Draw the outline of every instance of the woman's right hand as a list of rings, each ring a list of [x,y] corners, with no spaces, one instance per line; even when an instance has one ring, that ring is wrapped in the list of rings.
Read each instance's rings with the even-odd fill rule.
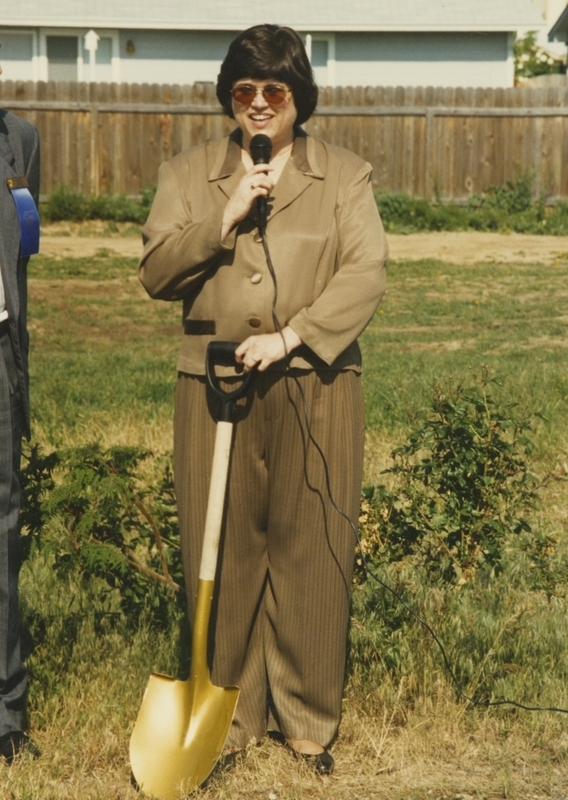
[[[273,167],[266,164],[257,164],[247,171],[230,197],[224,212],[221,234],[221,242],[240,221],[246,217],[257,197],[263,196],[268,197],[274,188],[274,184],[268,173],[273,171]]]

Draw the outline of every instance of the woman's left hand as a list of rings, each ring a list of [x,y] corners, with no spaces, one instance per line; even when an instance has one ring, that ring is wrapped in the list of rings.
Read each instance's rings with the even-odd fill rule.
[[[264,371],[272,364],[282,360],[296,348],[302,344],[301,338],[287,325],[281,332],[251,336],[244,340],[235,351],[235,356],[237,363],[242,364],[245,372],[249,372],[256,367],[260,372]]]

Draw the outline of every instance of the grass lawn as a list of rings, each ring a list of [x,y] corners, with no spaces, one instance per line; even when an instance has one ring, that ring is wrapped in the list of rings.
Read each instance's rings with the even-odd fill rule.
[[[357,611],[356,597],[352,636],[354,654],[345,695],[344,719],[334,750],[336,774],[326,782],[315,778],[271,741],[252,748],[235,771],[216,775],[195,796],[204,800],[317,800],[457,800],[461,798],[565,798],[568,794],[568,714],[473,709],[457,699],[430,638],[402,617],[399,631],[390,640]],[[368,428],[365,482],[382,482],[392,448],[404,441],[418,412],[427,405],[434,382],[469,382],[486,364],[496,381],[494,396],[534,416],[534,473],[555,473],[542,496],[537,525],[563,538],[567,523],[568,413],[568,259],[549,265],[500,263],[461,267],[457,252],[454,264],[433,260],[390,263],[388,295],[362,338]],[[30,264],[31,377],[34,437],[48,449],[90,442],[141,445],[160,455],[171,451],[171,424],[180,306],[148,300],[135,275],[135,260],[102,252],[93,258],[35,259]],[[37,616],[46,633],[30,657],[30,731],[45,755],[37,762],[23,756],[11,769],[0,766],[0,796],[16,800],[125,800],[139,796],[129,781],[128,740],[148,674],[154,667],[175,672],[175,633],[123,633],[120,627],[97,627],[77,581],[71,592],[64,592],[43,555],[26,562],[22,574],[22,603],[26,617]],[[497,691],[532,703],[568,707],[568,624],[564,584],[554,598],[514,589],[514,564],[501,581],[466,595],[416,594],[416,599],[448,645],[450,660],[467,672],[467,657],[480,681],[494,675]],[[76,620],[76,630],[61,630],[62,617]],[[476,661],[476,646],[486,654]]]

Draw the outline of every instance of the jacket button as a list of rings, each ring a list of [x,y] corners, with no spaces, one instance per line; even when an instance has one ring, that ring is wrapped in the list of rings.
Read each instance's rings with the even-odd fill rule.
[[[260,318],[256,316],[252,316],[248,321],[250,326],[254,328],[256,328],[260,327],[261,323],[261,322]]]
[[[256,284],[260,283],[262,279],[262,274],[257,272],[254,272],[250,277],[250,279],[251,283]]]

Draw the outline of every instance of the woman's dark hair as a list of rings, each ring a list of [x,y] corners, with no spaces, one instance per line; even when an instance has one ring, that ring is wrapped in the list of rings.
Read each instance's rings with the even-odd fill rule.
[[[285,83],[291,88],[298,114],[296,124],[301,125],[311,116],[317,104],[318,90],[302,39],[293,29],[270,24],[262,24],[250,28],[241,33],[231,44],[221,67],[217,82],[216,93],[225,113],[233,119],[231,90],[235,82],[244,78],[259,79],[273,78]]]

